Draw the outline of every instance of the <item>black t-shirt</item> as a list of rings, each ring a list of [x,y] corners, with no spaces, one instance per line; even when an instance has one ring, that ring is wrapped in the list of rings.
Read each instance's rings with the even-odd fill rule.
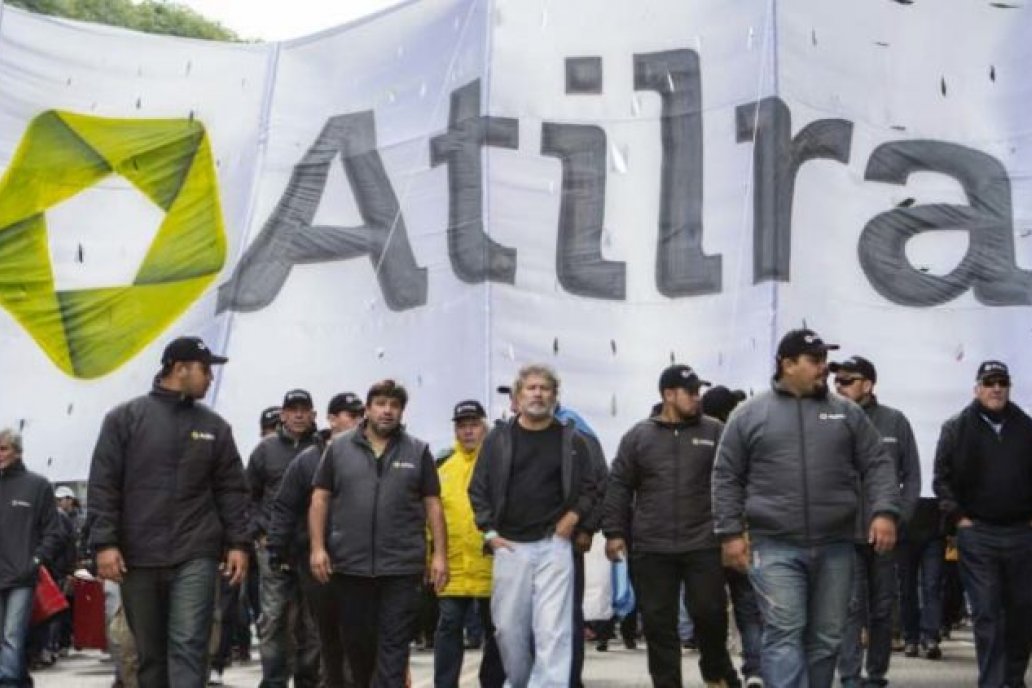
[[[512,471],[508,485],[505,511],[498,527],[500,536],[519,542],[531,542],[542,539],[554,531],[555,525],[564,512],[564,502],[562,482],[562,427],[557,421],[547,428],[539,431],[528,430],[516,423],[514,430],[514,445]]]

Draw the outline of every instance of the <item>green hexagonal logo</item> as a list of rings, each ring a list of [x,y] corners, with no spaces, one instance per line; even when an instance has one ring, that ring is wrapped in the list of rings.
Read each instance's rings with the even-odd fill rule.
[[[225,263],[226,242],[215,171],[205,127],[191,119],[136,120],[103,118],[49,110],[33,118],[0,184],[0,301],[60,369],[74,377],[88,379],[108,374],[132,358],[200,297]],[[46,211],[111,175],[119,175],[166,213],[130,285],[62,290],[56,287],[48,240]],[[140,229],[128,225],[116,231],[130,233]]]

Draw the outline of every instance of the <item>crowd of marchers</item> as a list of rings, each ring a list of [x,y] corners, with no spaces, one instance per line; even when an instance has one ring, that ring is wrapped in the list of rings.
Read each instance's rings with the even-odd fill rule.
[[[702,680],[710,687],[818,688],[887,685],[897,626],[908,657],[940,658],[950,566],[959,573],[954,605],[971,614],[981,688],[1022,688],[1032,640],[1032,419],[1010,400],[1011,376],[1005,362],[988,360],[976,368],[972,401],[943,424],[934,460],[933,497],[921,497],[921,463],[907,416],[878,399],[876,365],[859,354],[829,362],[834,346],[803,328],[787,332],[778,344],[770,387],[752,396],[713,385],[685,364],[660,371],[656,407],[624,434],[610,463],[588,422],[559,401],[560,377],[547,365],[521,367],[510,389],[511,414],[491,425],[479,400],[463,400],[453,407],[454,445],[436,454],[402,424],[409,393],[392,379],[375,383],[364,396],[342,391],[327,404],[327,430],[318,431],[312,395],[298,388],[261,414],[262,438],[244,465],[227,422],[203,403],[215,366],[228,362],[193,336],[169,342],[151,391],[111,409],[103,421],[91,461],[87,497],[88,548],[96,573],[117,594],[133,662],[120,662],[116,686],[194,688],[219,682],[227,662],[249,652],[251,620],[257,630],[263,687],[401,688],[409,683],[409,652],[417,634],[433,647],[435,687],[458,687],[470,628],[482,649],[478,683],[489,688],[581,686],[586,626],[603,644],[614,623],[583,618],[585,555],[600,537],[609,561],[628,570],[636,604],[623,621],[640,620],[653,686],[683,686],[679,606],[690,616]],[[34,592],[42,570],[58,566],[60,524],[50,483],[25,467],[21,433],[0,430],[0,686],[31,686],[26,657]],[[729,607],[741,638],[741,666],[729,648]]]

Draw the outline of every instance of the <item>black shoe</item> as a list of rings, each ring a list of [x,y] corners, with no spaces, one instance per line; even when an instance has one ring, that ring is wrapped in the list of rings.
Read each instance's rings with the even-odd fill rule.
[[[481,649],[482,645],[482,641],[476,640],[467,640],[464,645],[465,649],[470,650],[477,650]]]
[[[919,649],[917,645],[912,643],[906,643],[904,650],[904,655],[907,657],[919,657]]]
[[[690,638],[682,641],[682,648],[690,650],[698,650],[698,644],[695,638]]]
[[[629,636],[624,638],[623,641],[624,647],[629,650],[633,650],[637,649],[637,643],[634,638]]]
[[[609,648],[608,647],[608,640],[598,640],[596,644],[596,650],[599,652],[607,652]]]
[[[937,642],[932,641],[925,645],[925,657],[930,660],[938,660],[942,659],[942,652]]]

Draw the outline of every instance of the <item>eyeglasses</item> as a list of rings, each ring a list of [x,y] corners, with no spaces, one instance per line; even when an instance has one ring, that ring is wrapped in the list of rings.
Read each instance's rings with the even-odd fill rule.
[[[1000,378],[991,379],[980,381],[981,386],[987,388],[999,387],[1005,389],[1009,388],[1011,384],[1009,380]]]
[[[833,380],[835,385],[841,387],[846,387],[850,386],[863,378],[859,377],[853,377],[849,378],[845,377],[837,377]]]

